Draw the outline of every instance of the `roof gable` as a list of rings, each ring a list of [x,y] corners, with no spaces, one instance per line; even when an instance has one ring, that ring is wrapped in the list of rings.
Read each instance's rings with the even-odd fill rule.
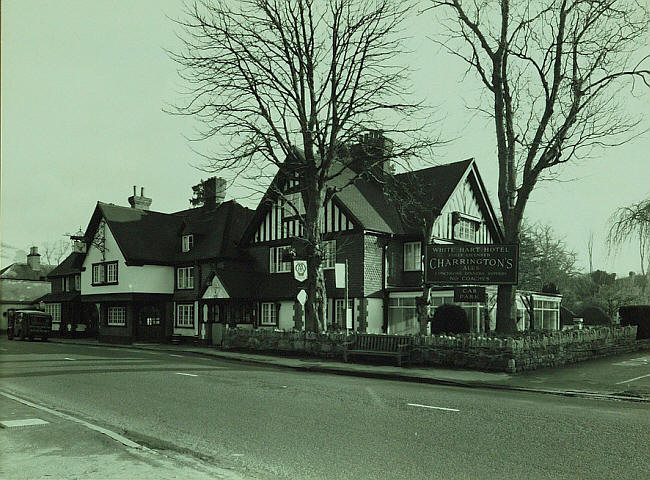
[[[85,257],[85,253],[76,252],[72,252],[57,266],[53,270],[48,273],[48,278],[52,278],[80,273],[82,268]]]
[[[133,265],[152,264],[165,265],[203,259],[234,255],[236,243],[253,212],[232,200],[221,204],[216,209],[206,210],[200,207],[169,214],[120,206],[98,202],[85,234],[86,242],[90,244],[102,219],[106,222],[126,262]],[[189,252],[180,252],[182,234],[196,234],[194,246]]]

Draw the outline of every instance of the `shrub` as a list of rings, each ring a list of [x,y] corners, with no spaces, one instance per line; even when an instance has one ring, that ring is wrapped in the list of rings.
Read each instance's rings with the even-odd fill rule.
[[[650,305],[633,305],[631,306],[623,306],[619,307],[620,322],[622,326],[633,325],[637,325],[637,339],[643,339],[650,338]]]
[[[437,307],[432,318],[431,325],[431,331],[433,334],[448,333],[466,333],[470,332],[470,325],[465,312],[460,306],[453,304],[447,304]]]
[[[612,322],[610,318],[605,311],[598,307],[594,306],[583,308],[578,316],[584,319],[583,325],[589,325],[593,326],[598,325],[606,325],[608,326],[612,324]]]

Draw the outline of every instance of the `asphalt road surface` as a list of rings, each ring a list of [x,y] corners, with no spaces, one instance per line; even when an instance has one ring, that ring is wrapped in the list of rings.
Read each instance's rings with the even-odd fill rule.
[[[538,478],[633,479],[650,478],[650,404],[570,398],[528,393],[449,387],[284,370],[185,354],[35,342],[0,340],[0,389],[111,429],[149,447],[189,453],[206,462],[234,470],[250,478],[333,479]]]

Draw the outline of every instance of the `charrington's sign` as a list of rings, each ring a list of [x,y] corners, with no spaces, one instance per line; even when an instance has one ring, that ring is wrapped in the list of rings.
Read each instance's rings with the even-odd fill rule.
[[[518,281],[518,244],[466,245],[430,245],[426,245],[425,256],[425,282],[433,284],[470,284],[509,284],[516,285]]]

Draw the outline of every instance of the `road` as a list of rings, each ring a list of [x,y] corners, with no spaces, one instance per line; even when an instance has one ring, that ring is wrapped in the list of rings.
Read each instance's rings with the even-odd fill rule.
[[[649,404],[561,397],[519,392],[459,388],[285,370],[184,354],[35,342],[0,341],[0,389],[109,428],[151,448],[189,453],[204,461],[239,472],[252,479],[297,479],[572,478],[647,478],[649,470],[650,410]]]

